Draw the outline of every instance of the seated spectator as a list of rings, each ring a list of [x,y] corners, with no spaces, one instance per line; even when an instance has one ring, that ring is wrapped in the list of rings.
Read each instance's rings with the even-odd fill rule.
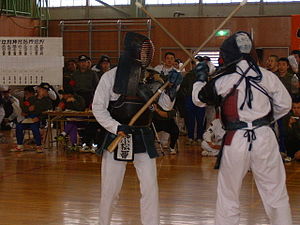
[[[217,156],[221,147],[222,142],[225,131],[222,127],[221,119],[217,118],[216,119],[212,121],[210,125],[203,135],[203,140],[201,144],[202,150],[202,156]]]
[[[24,92],[23,101],[21,102],[30,101],[28,100],[32,97],[35,97],[36,93],[35,88],[34,90],[34,86],[25,86],[24,88]],[[25,119],[24,114],[22,111],[22,108],[19,104],[18,108],[14,109],[17,111],[17,117],[16,122],[19,123]]]
[[[36,146],[36,150],[39,154],[43,152],[43,148],[41,144],[41,135],[39,130],[41,121],[45,118],[42,114],[42,112],[46,111],[52,108],[52,102],[48,95],[50,85],[47,83],[41,83],[37,88],[37,96],[31,96],[27,99],[21,104],[22,113],[25,119],[16,124],[16,130],[17,146],[10,150],[15,152],[18,151],[23,151],[23,147],[24,131],[26,129],[30,129],[33,134]]]
[[[54,110],[60,101],[59,96],[57,92],[53,86],[49,84],[48,97],[49,95],[49,97],[52,101],[53,110]]]
[[[19,106],[19,100],[15,97],[11,95],[9,86],[2,86],[2,93],[1,91],[2,99],[2,105],[5,112],[5,115],[3,121],[2,119],[1,128],[3,130],[9,130],[12,128],[12,124],[13,122],[17,117],[17,113],[14,109],[14,108]]]
[[[291,159],[295,159],[300,160],[300,97],[298,96],[299,97],[292,99],[294,100],[292,104],[292,111],[285,121],[287,132],[287,136],[285,140],[285,143],[287,151],[287,156],[293,158]]]
[[[62,95],[62,99],[58,105],[57,109],[61,111],[66,110],[80,111],[84,111],[85,109],[85,103],[83,98],[79,95],[75,94],[73,89],[74,88],[65,86],[64,89],[59,91],[60,92],[58,93]],[[68,134],[71,144],[70,150],[77,150],[78,122],[74,121],[67,121],[65,125],[64,131],[57,137],[58,142],[59,141],[64,141]]]

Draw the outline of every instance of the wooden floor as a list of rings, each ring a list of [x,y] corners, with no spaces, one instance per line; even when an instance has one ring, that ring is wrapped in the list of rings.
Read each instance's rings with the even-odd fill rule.
[[[0,144],[0,225],[94,225],[98,224],[100,189],[100,157],[91,153],[68,153],[61,150],[51,149],[42,154],[28,151],[20,153],[8,152],[12,144]],[[213,169],[214,158],[200,156],[200,146],[184,146],[185,138],[181,137],[179,147],[180,151],[178,155],[167,155],[157,159],[158,177],[160,191],[161,225],[212,225],[214,221],[215,204],[216,198],[217,171]],[[139,214],[139,186],[133,166],[129,164],[127,168],[126,175],[119,201],[112,218],[112,225],[140,225]],[[241,196],[241,225],[264,225],[268,224],[252,175],[248,173],[244,180]],[[287,183],[293,215],[294,224],[300,224],[300,162],[293,162],[286,165],[287,173]]]

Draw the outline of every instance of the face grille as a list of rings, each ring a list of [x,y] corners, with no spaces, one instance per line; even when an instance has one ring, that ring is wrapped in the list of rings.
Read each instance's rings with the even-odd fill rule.
[[[144,41],[141,47],[140,58],[141,62],[143,67],[147,67],[151,62],[153,58],[154,52],[154,46],[151,40],[148,40]]]

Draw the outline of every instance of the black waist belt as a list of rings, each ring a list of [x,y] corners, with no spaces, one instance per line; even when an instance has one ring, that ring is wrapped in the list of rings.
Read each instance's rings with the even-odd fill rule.
[[[225,130],[230,130],[247,129],[252,129],[263,126],[270,125],[273,119],[273,117],[269,114],[261,118],[257,119],[252,122],[248,123],[243,121],[230,122],[226,122],[225,126]]]

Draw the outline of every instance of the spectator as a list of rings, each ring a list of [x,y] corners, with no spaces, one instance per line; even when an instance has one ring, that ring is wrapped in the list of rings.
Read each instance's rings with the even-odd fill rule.
[[[287,151],[287,156],[295,159],[300,160],[300,97],[298,97],[293,99],[292,107],[292,111],[285,121],[287,132],[287,136],[285,140],[285,144]]]
[[[85,102],[85,107],[88,108],[90,107],[96,87],[98,83],[97,74],[93,71],[90,70],[89,65],[90,58],[88,56],[84,55],[80,55],[78,58],[78,70],[73,73],[72,80],[75,93],[76,93],[84,98]]]
[[[278,76],[280,80],[286,88],[292,97],[292,80],[293,74],[289,73],[288,71],[289,67],[289,63],[288,59],[283,57],[278,60],[278,72],[276,73]]]
[[[204,132],[204,125],[205,107],[197,107],[192,101],[192,95],[193,85],[196,80],[196,75],[194,69],[186,74],[180,87],[179,94],[179,96],[184,96],[185,116],[185,121],[187,129],[188,139],[187,145],[191,145],[196,141],[200,142]],[[195,121],[197,125],[196,132],[196,138],[195,135]]]
[[[300,76],[300,50],[293,50],[291,53],[295,58],[298,65],[298,71],[297,74],[299,78]]]
[[[288,72],[292,74],[296,74],[297,76],[298,72],[298,63],[295,56],[294,55],[290,55],[287,57],[289,61],[289,68]]]
[[[30,98],[35,96],[36,92],[34,88],[34,86],[25,86],[23,90],[24,90],[24,94],[22,102],[24,102]],[[16,122],[17,123],[18,123],[22,122],[25,118],[23,113],[22,112],[22,108],[19,104],[18,106],[13,109],[15,110],[17,115]]]
[[[280,80],[288,91],[291,96],[292,96],[292,80],[293,74],[292,74],[288,72],[289,67],[289,63],[288,59],[283,57],[278,60],[278,70],[276,74],[277,74]],[[278,129],[279,143],[280,152],[284,158],[286,151],[285,144],[286,132],[284,128],[284,122],[283,122],[286,118],[286,114],[284,117],[277,120]]]
[[[156,66],[154,69],[159,72],[160,72],[161,78],[163,78],[166,82],[168,74],[171,70],[175,69],[174,65],[175,59],[175,54],[172,52],[166,52],[164,58],[164,63]]]
[[[175,65],[173,65],[176,70],[179,71],[180,67],[184,64],[182,62],[178,57],[176,60],[175,58],[174,64]],[[181,72],[185,72],[185,68],[183,68]]]
[[[225,131],[222,126],[221,120],[218,118],[216,118],[216,119],[212,121],[210,125],[203,135],[203,140],[201,143],[202,151],[202,156],[217,156],[221,147],[222,142]]]
[[[163,131],[169,134],[170,134],[170,153],[172,154],[176,154],[176,152],[175,148],[179,135],[179,129],[174,119],[176,115],[176,111],[174,109],[166,111],[160,106],[156,104],[154,104],[154,114],[153,121],[155,128],[157,132]]]
[[[15,152],[19,151],[23,151],[23,147],[24,131],[26,129],[31,129],[33,134],[36,146],[36,151],[39,153],[44,153],[43,148],[41,144],[41,136],[39,128],[40,128],[40,123],[43,118],[42,112],[46,111],[52,108],[52,102],[48,95],[48,93],[50,86],[48,83],[41,83],[37,88],[37,96],[31,96],[27,99],[21,105],[23,115],[25,119],[19,123],[17,123],[16,128],[17,146],[10,150]]]
[[[274,73],[277,73],[278,71],[278,63],[279,57],[276,55],[270,55],[267,60],[266,67],[268,70]]]
[[[69,76],[71,76],[77,69],[77,65],[75,60],[71,59],[72,60],[68,60],[65,64],[64,73],[64,75]]]
[[[73,60],[68,60],[65,64],[63,76],[63,86],[68,85],[69,81],[72,80],[72,77],[74,73],[77,69],[77,65],[76,61],[72,59]]]
[[[176,112],[173,107],[175,103],[177,91],[178,91],[183,78],[182,78],[181,74],[173,70],[168,76],[169,85],[166,89],[164,95],[165,95],[164,100],[160,98],[157,104],[154,104],[154,111],[153,122],[155,126],[157,132],[164,131],[170,135],[170,150],[171,154],[176,154],[175,146],[179,135],[179,129],[174,119],[176,115]]]
[[[1,129],[4,130],[10,130],[12,127],[12,123],[17,117],[17,113],[15,110],[15,108],[19,106],[19,101],[16,97],[12,96],[10,92],[10,88],[7,86],[3,86],[2,89],[2,105],[5,112],[5,115],[3,120],[1,124]]]
[[[57,92],[53,86],[47,83],[49,86],[48,95],[49,97],[52,101],[52,107],[53,105],[52,109],[55,110],[56,107],[60,101],[59,96]]]
[[[98,77],[98,80],[100,80],[101,76],[106,72],[111,69],[111,62],[109,56],[105,55],[102,55],[100,58],[100,59],[97,64],[93,66],[91,70],[97,73]]]
[[[58,93],[62,95],[62,99],[58,105],[57,109],[61,111],[66,110],[80,111],[84,111],[85,109],[85,103],[83,98],[79,95],[75,94],[73,88],[69,86],[65,86],[64,89],[59,91],[60,92]],[[58,142],[59,141],[64,141],[68,134],[71,144],[70,150],[75,150],[77,149],[78,123],[74,121],[67,121],[65,125],[64,131],[57,137]]]

